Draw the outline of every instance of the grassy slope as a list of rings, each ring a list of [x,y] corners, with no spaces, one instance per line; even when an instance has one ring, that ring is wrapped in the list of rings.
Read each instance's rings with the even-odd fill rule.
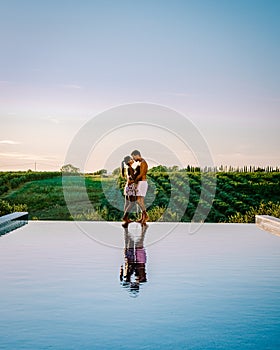
[[[26,183],[19,188],[11,191],[2,198],[12,203],[22,203],[27,204],[31,219],[50,220],[71,220],[72,218],[65,201],[64,196],[61,177],[55,177],[55,178],[33,181]],[[86,177],[85,181],[87,190],[88,196],[93,206],[97,208],[108,204],[102,190],[101,178]],[[81,196],[84,186],[79,177],[72,177],[69,185],[73,199],[71,206],[74,212],[78,213],[83,211],[83,199]]]
[[[27,183],[23,185],[18,189],[14,190],[7,194],[4,198],[10,202],[15,203],[23,203],[27,204],[29,213],[30,213],[30,218],[37,218],[43,220],[55,219],[56,220],[69,220],[69,212],[67,209],[64,199],[61,181],[62,183],[61,177],[55,177],[55,178],[43,180],[32,181]]]

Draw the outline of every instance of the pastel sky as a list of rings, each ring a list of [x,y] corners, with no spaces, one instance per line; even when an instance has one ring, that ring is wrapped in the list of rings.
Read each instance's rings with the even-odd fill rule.
[[[0,2],[0,171],[30,168],[40,170],[57,170],[63,165],[68,148],[79,129],[96,114],[117,105],[142,101],[165,105],[187,116],[199,130],[209,145],[215,164],[233,165],[280,166],[280,63],[280,0],[175,0],[171,1],[157,0],[126,1],[56,0],[11,0]],[[103,165],[101,159],[94,159],[90,170],[96,170]]]

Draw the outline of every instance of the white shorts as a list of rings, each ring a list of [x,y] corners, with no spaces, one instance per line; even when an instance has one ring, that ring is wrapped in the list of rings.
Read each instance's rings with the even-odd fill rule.
[[[147,192],[148,186],[148,182],[146,181],[139,181],[137,185],[136,191],[136,195],[139,196],[145,197]]]

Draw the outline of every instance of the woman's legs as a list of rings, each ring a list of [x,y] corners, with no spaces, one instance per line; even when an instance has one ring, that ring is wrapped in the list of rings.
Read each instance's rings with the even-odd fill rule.
[[[128,198],[125,198],[124,214],[123,219],[127,225],[130,222],[132,221],[128,218],[130,210],[131,210],[134,204],[135,203],[131,202]]]

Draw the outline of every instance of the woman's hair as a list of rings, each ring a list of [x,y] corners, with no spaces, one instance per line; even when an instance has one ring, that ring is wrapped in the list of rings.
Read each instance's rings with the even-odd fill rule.
[[[128,164],[131,159],[131,158],[130,156],[126,156],[126,158],[125,156],[121,164],[121,173],[124,178],[125,175],[124,173],[125,165],[129,165]]]

